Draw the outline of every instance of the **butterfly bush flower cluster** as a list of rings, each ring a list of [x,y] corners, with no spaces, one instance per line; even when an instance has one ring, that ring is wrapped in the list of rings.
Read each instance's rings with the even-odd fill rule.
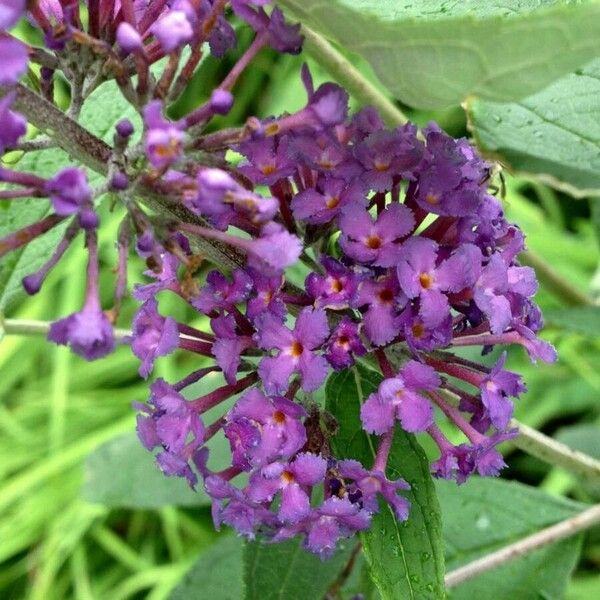
[[[434,476],[463,482],[473,474],[496,476],[505,464],[495,446],[515,435],[510,426],[514,400],[526,389],[519,376],[504,369],[506,353],[490,368],[462,358],[458,348],[478,346],[487,354],[493,347],[519,343],[534,360],[553,361],[555,349],[536,337],[543,319],[532,297],[538,288],[533,270],[517,262],[525,243],[520,228],[506,221],[500,201],[488,192],[491,168],[465,139],[454,140],[433,124],[419,131],[412,123],[389,129],[372,106],[349,115],[347,91],[332,82],[315,87],[307,67],[301,71],[307,101],[299,111],[262,118],[250,117],[239,129],[207,129],[214,116],[227,114],[235,103],[234,83],[264,47],[296,55],[303,45],[299,30],[265,0],[90,1],[86,30],[76,1],[32,2],[27,17],[43,31],[46,48],[30,48],[8,32],[26,12],[25,2],[0,0],[0,85],[0,151],[26,149],[26,119],[18,113],[19,83],[30,59],[40,65],[39,86],[46,103],[51,103],[54,78],[61,71],[71,83],[70,117],[77,120],[83,100],[104,80],[112,78],[143,120],[143,132],[126,119],[117,124],[100,185],[91,186],[88,169],[71,165],[47,179],[2,165],[0,199],[16,201],[27,196],[50,202],[50,215],[0,240],[0,255],[21,247],[58,226],[63,236],[46,262],[22,281],[27,293],[37,293],[52,268],[81,233],[88,253],[87,290],[82,309],[53,323],[48,338],[91,361],[115,349],[114,325],[127,287],[127,257],[133,251],[147,262],[147,283],[135,285],[131,294],[140,303],[128,342],[140,362],[139,375],[149,379],[157,359],[179,350],[197,355],[200,367],[178,383],[158,379],[150,384],[148,402],[138,406],[138,435],[166,475],[184,477],[194,489],[201,484],[213,500],[213,519],[252,539],[258,534],[275,542],[300,535],[309,550],[325,557],[333,552],[338,541],[368,527],[383,498],[401,521],[411,517],[406,481],[385,475],[394,429],[430,436],[440,451],[431,468]],[[382,372],[381,384],[363,402],[359,416],[365,433],[373,436],[377,451],[372,465],[336,455],[331,451],[329,417],[311,398],[332,373],[352,368],[359,361]],[[237,45],[228,17],[232,12],[256,33],[253,41],[206,102],[175,122],[167,116],[166,106],[181,94],[204,53],[222,57]],[[107,191],[123,215],[116,242],[118,253],[113,307],[102,309],[99,292],[98,236],[102,229],[97,209]],[[159,312],[158,298],[171,294],[181,298],[211,326],[198,329]],[[230,465],[216,471],[208,441],[223,435],[230,448]],[[194,275],[211,247],[229,262],[215,265],[203,283]],[[191,399],[190,386],[219,371],[224,385]],[[308,273],[302,287],[291,284],[285,274],[296,264],[305,264]],[[461,431],[462,443],[452,443],[437,425],[444,418]],[[157,197],[169,211],[155,211]],[[232,163],[230,150],[243,159]],[[162,60],[160,71],[149,68]]]

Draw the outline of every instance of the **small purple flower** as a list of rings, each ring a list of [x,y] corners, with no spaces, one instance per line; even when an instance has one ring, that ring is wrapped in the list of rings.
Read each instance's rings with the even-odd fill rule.
[[[364,264],[373,264],[379,266],[391,266],[396,263],[398,254],[398,246],[397,242],[412,232],[415,222],[411,210],[403,204],[395,203],[389,205],[377,218],[374,224],[366,207],[354,204],[347,207],[342,213],[339,219],[339,225],[342,232],[340,239],[340,244],[346,255]]]
[[[410,503],[407,499],[399,495],[397,491],[410,489],[408,483],[402,479],[390,482],[381,471],[370,471],[366,469],[356,460],[342,460],[337,465],[338,474],[344,479],[351,479],[354,483],[345,485],[348,498],[353,502],[357,503],[372,514],[379,511],[378,497],[379,493],[393,509],[398,519],[404,521],[408,518]]]
[[[443,132],[435,125],[431,125],[425,129],[428,158],[420,173],[418,191],[416,199],[422,208],[433,213],[454,216],[466,216],[475,214],[480,207],[485,196],[485,188],[482,184],[487,180],[487,164],[477,157],[473,148],[465,139],[455,140]]]
[[[355,183],[348,185],[343,179],[329,178],[322,177],[317,183],[317,187],[304,190],[294,196],[291,206],[296,219],[305,221],[311,224],[322,224],[330,222],[346,208],[355,204],[364,206],[366,199],[362,185]]]
[[[253,282],[253,293],[247,304],[246,316],[253,321],[262,314],[268,312],[283,322],[287,314],[286,306],[280,297],[280,293],[284,283],[284,279],[281,273],[269,276],[253,269],[248,269],[247,271]]]
[[[253,388],[241,396],[227,416],[224,432],[231,446],[233,465],[241,470],[248,471],[252,467],[259,467],[275,460],[288,460],[306,444],[306,431],[300,419],[307,415],[301,406],[282,397],[268,398],[258,388]]]
[[[353,302],[354,308],[360,308],[364,311],[363,320],[364,332],[372,343],[379,346],[391,341],[400,333],[400,324],[398,318],[398,312],[406,305],[406,298],[400,289],[395,273],[391,273],[376,280],[365,279],[360,285]]]
[[[10,85],[16,83],[21,76],[27,71],[28,57],[27,47],[22,43],[16,39],[4,34],[0,30],[0,55],[2,59],[0,66],[0,85]]]
[[[89,361],[104,357],[115,350],[115,342],[111,323],[96,302],[88,302],[81,311],[52,323],[48,335],[48,340],[60,345],[69,345],[73,352]]]
[[[371,513],[345,498],[330,497],[320,507],[315,510],[308,524],[305,544],[308,549],[324,558],[331,556],[335,550],[338,540],[352,536],[357,532],[367,529],[371,522]]]
[[[305,487],[311,487],[324,480],[327,466],[327,462],[322,457],[309,453],[300,453],[288,465],[277,462],[265,466],[250,477],[247,494],[252,501],[260,503],[265,502],[271,502],[277,492],[281,492],[281,501],[278,512],[278,516],[281,521],[292,524],[297,523],[309,515],[310,511],[310,496]]]
[[[146,126],[146,131],[144,139],[145,152],[148,159],[153,166],[158,169],[166,167],[177,161],[181,157],[184,137],[184,134],[179,127],[163,118],[162,115],[162,103],[159,99],[148,103],[144,109],[144,122]]]
[[[257,319],[257,341],[260,347],[268,350],[279,349],[277,356],[264,357],[259,364],[259,374],[267,393],[282,393],[287,389],[289,377],[295,372],[300,374],[302,389],[307,392],[316,390],[325,380],[328,370],[327,360],[312,351],[322,345],[329,335],[329,329],[325,312],[319,309],[305,308],[300,314],[292,331],[288,329],[276,318],[269,314]]]
[[[236,380],[236,376],[239,366],[241,358],[241,353],[253,345],[253,341],[251,337],[238,335],[235,322],[233,315],[222,315],[211,320],[211,326],[215,336],[215,341],[213,344],[212,351],[217,363],[222,370],[227,383],[231,385],[235,384]]]
[[[157,456],[157,461],[164,474],[185,477],[193,488],[198,480],[189,465],[189,459],[197,448],[202,444],[204,436],[204,426],[198,414],[184,398],[171,386],[162,379],[158,379],[151,386],[150,405],[139,405],[145,414],[137,416],[137,432],[142,443],[149,451],[161,446],[163,450]]]
[[[452,317],[449,312],[444,319],[433,327],[428,327],[424,322],[418,310],[410,303],[400,315],[398,321],[398,325],[402,332],[410,349],[413,351],[423,350],[428,351],[448,346],[452,339]]]
[[[370,134],[357,144],[355,148],[355,155],[365,169],[362,177],[366,187],[377,192],[383,192],[391,190],[394,184],[394,177],[412,178],[412,174],[421,161],[424,153],[423,144],[416,139],[416,128],[410,124],[392,131],[386,130],[377,130]]]
[[[152,298],[144,303],[137,312],[133,320],[133,332],[131,344],[132,351],[142,362],[139,369],[140,375],[145,379],[149,376],[156,358],[170,354],[179,346],[179,335],[177,323],[172,317],[163,317],[158,314],[156,300]]]
[[[286,22],[282,11],[278,8],[274,8],[271,13],[268,28],[271,46],[280,52],[292,54],[297,54],[301,51],[304,38],[300,33],[300,25],[296,24],[292,25]]]
[[[295,167],[289,156],[289,140],[285,137],[274,137],[247,141],[238,146],[238,151],[247,158],[248,162],[239,166],[238,170],[255,184],[264,185],[272,185],[281,178],[285,178],[293,174]]]
[[[380,385],[377,393],[370,395],[361,408],[361,417],[365,430],[370,433],[383,434],[394,426],[396,419],[400,420],[403,429],[411,433],[423,431],[433,423],[433,410],[430,402],[417,392],[421,390],[431,390],[439,387],[441,381],[432,368],[415,361],[409,361],[400,371],[396,377],[385,379]]]
[[[0,157],[6,149],[14,146],[18,141],[21,136],[25,135],[27,128],[27,124],[25,119],[21,115],[10,110],[10,107],[15,97],[15,93],[10,93],[0,99]]]
[[[46,183],[46,191],[49,195],[56,213],[61,216],[67,216],[79,213],[80,217],[85,217],[86,213],[93,212],[91,204],[92,192],[88,182],[86,174],[80,169],[72,167],[67,167],[60,172]]]
[[[445,292],[458,292],[473,285],[479,276],[481,265],[481,251],[473,244],[463,244],[448,258],[437,265],[439,250],[436,243],[426,238],[414,237],[404,243],[400,252],[397,270],[399,283],[404,293],[410,298],[420,297],[420,316],[427,327],[435,327],[444,321],[450,313],[450,306]]]
[[[363,356],[367,351],[360,338],[358,331],[358,325],[352,321],[349,317],[345,316],[335,328],[326,344],[326,349],[324,356],[334,369],[339,370],[352,366],[355,361],[354,356]]]
[[[321,261],[327,274],[323,276],[316,273],[312,273],[307,276],[305,283],[306,291],[313,297],[315,306],[319,308],[342,309],[348,308],[357,290],[359,282],[359,275],[345,266],[340,262],[328,256],[324,256]]]
[[[263,226],[261,230],[261,236],[245,244],[250,252],[249,265],[254,268],[268,275],[273,275],[295,263],[302,253],[302,244],[298,237],[290,233],[277,223],[271,222]]]
[[[232,311],[236,305],[246,299],[250,293],[252,288],[252,281],[248,274],[240,268],[233,271],[231,281],[226,278],[221,272],[214,270],[209,272],[206,278],[206,285],[202,288],[197,296],[191,302],[193,306],[205,314],[210,315],[215,315],[223,311]]]

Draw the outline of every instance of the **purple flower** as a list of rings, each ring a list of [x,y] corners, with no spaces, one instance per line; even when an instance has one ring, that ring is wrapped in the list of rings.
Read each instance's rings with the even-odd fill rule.
[[[367,351],[360,338],[358,332],[358,325],[352,321],[349,317],[345,316],[335,328],[326,344],[326,349],[324,356],[334,369],[339,370],[352,366],[355,361],[354,356],[363,356]]]
[[[289,157],[289,140],[285,137],[274,137],[247,141],[238,146],[238,151],[247,158],[248,162],[239,166],[239,171],[251,180],[254,184],[271,185],[280,179],[287,177],[293,174],[295,166]]]
[[[353,306],[364,310],[363,321],[364,332],[372,343],[379,346],[392,341],[400,331],[400,324],[398,320],[398,311],[403,308],[406,303],[406,298],[400,289],[397,279],[393,272],[386,276],[375,280],[366,279],[360,284],[359,289],[353,301]]]
[[[170,354],[179,346],[179,335],[177,323],[172,317],[163,317],[157,313],[157,301],[153,298],[146,301],[137,312],[133,321],[133,332],[131,346],[133,352],[142,362],[139,369],[140,375],[146,379],[151,371],[156,358]]]
[[[46,182],[46,191],[49,195],[56,213],[61,216],[67,216],[79,213],[79,219],[81,226],[85,229],[91,229],[97,227],[98,219],[94,211],[92,203],[92,191],[89,185],[85,172],[75,167],[67,167],[59,172],[56,176]]]
[[[402,332],[410,349],[413,351],[423,350],[428,351],[448,346],[452,339],[452,317],[449,312],[444,319],[433,327],[428,327],[424,322],[419,312],[413,305],[409,304],[401,314],[398,320],[398,326]]]
[[[0,31],[9,29],[15,25],[24,13],[26,5],[26,0],[0,0]]]
[[[359,282],[359,276],[353,271],[346,267],[340,262],[325,255],[321,261],[326,271],[326,275],[323,276],[316,273],[312,273],[307,276],[305,283],[306,291],[314,298],[316,307],[320,308],[343,309],[348,308],[357,290]]]
[[[162,117],[162,103],[159,99],[148,103],[144,109],[144,122],[146,126],[146,133],[144,139],[145,152],[151,164],[158,169],[166,167],[177,161],[181,157],[184,134],[178,126],[166,120]]]
[[[277,223],[272,222],[265,225],[261,230],[261,236],[245,244],[251,254],[249,262],[250,266],[268,275],[273,275],[295,263],[302,253],[302,244],[298,237],[290,233]]]
[[[239,366],[241,353],[253,345],[253,341],[251,337],[238,335],[235,322],[233,315],[222,315],[211,320],[211,326],[216,338],[213,344],[212,351],[217,363],[222,370],[227,383],[231,385],[235,384],[236,380],[236,376]]]
[[[368,528],[371,521],[371,514],[367,510],[361,509],[359,505],[351,502],[346,498],[331,497],[326,500],[314,513],[307,527],[307,533],[305,545],[308,549],[324,558],[331,556],[335,550],[338,540],[352,536],[357,532]]]
[[[422,208],[436,214],[455,216],[468,216],[476,213],[485,197],[485,188],[481,185],[487,178],[487,164],[477,157],[473,148],[465,139],[455,140],[443,132],[435,125],[431,125],[425,130],[428,158],[420,173],[417,197],[417,201]]]
[[[490,421],[497,429],[502,430],[506,429],[513,413],[513,404],[506,396],[517,397],[526,390],[519,375],[508,371],[503,370],[507,355],[505,351],[500,357],[492,369],[488,376],[484,378],[481,384],[481,400],[487,411]]]
[[[194,211],[209,218],[211,222],[218,229],[225,230],[233,219],[236,213],[242,214],[253,223],[260,224],[270,221],[279,210],[278,202],[273,198],[263,197],[243,188],[227,173],[219,169],[203,169],[197,177],[198,193],[197,197],[191,200],[189,204]]]
[[[404,243],[400,252],[397,270],[399,283],[404,293],[410,298],[420,297],[420,315],[426,327],[435,327],[444,321],[450,313],[450,307],[447,296],[442,292],[458,292],[473,285],[479,276],[481,265],[481,251],[472,244],[463,244],[449,257],[436,266],[439,250],[436,243],[426,238],[414,237]]]
[[[69,345],[75,353],[90,361],[100,358],[112,352],[115,347],[112,325],[101,309],[98,286],[98,268],[97,237],[95,231],[90,230],[85,233],[88,250],[87,284],[86,299],[82,310],[51,324],[47,339],[61,345]]]
[[[415,361],[409,361],[400,371],[396,377],[385,379],[380,385],[377,393],[370,395],[361,408],[361,418],[364,429],[368,432],[381,435],[393,427],[396,419],[400,420],[402,426],[405,431],[412,432],[423,431],[433,423],[433,410],[429,401],[419,394],[417,390],[431,390],[439,387],[441,381],[432,368]]]
[[[271,13],[268,28],[271,46],[280,52],[292,54],[297,54],[301,51],[304,38],[300,33],[300,25],[296,24],[292,25],[287,23],[282,12],[279,8],[274,8]]]
[[[21,115],[10,110],[10,107],[15,97],[15,93],[10,93],[0,99],[0,157],[6,149],[12,147],[18,142],[19,138],[26,133],[27,125],[26,121]]]
[[[222,311],[232,311],[236,305],[247,298],[252,288],[252,281],[246,272],[241,269],[233,270],[231,282],[221,272],[214,270],[209,272],[206,278],[206,284],[200,291],[198,296],[192,300],[192,305],[199,310],[208,315],[216,314]]]
[[[96,302],[88,302],[81,311],[52,323],[48,335],[48,340],[60,345],[69,345],[73,352],[89,361],[104,357],[112,352],[115,348],[115,342],[111,323]]]
[[[185,477],[193,488],[198,480],[189,465],[189,460],[195,450],[202,444],[204,436],[204,426],[198,414],[184,398],[171,386],[162,379],[158,379],[151,386],[150,405],[140,405],[145,415],[137,415],[137,431],[142,443],[149,451],[157,447],[162,447],[163,451],[157,455],[157,462],[165,474]]]
[[[0,55],[2,59],[0,66],[0,85],[10,85],[16,83],[21,76],[27,71],[28,56],[27,47],[19,41],[9,36],[4,34],[0,30]]]
[[[365,169],[362,177],[366,187],[377,192],[383,192],[391,190],[394,184],[394,177],[412,178],[412,172],[418,166],[422,159],[424,151],[423,146],[416,138],[416,128],[412,125],[407,125],[392,131],[386,130],[377,130],[370,134],[357,144],[355,148],[355,155]]]
[[[282,397],[268,398],[257,388],[253,388],[241,396],[226,417],[224,432],[231,446],[233,465],[241,470],[248,471],[252,467],[259,467],[275,460],[289,460],[306,442],[306,431],[300,419],[307,414],[301,406]]]
[[[281,393],[287,389],[289,377],[294,373],[300,373],[302,389],[307,392],[316,390],[325,380],[328,370],[327,360],[311,351],[322,345],[329,335],[329,329],[325,312],[319,309],[304,308],[300,314],[292,331],[288,329],[276,318],[268,313],[257,319],[257,341],[260,347],[268,350],[279,349],[277,356],[264,357],[259,364],[259,374],[267,393]]]
[[[247,494],[252,501],[260,503],[265,502],[271,502],[277,492],[281,492],[281,501],[278,512],[278,516],[281,521],[288,523],[297,523],[309,515],[310,511],[310,494],[306,492],[306,487],[311,487],[324,480],[327,466],[327,462],[322,457],[309,453],[299,453],[293,461],[287,464],[276,462],[265,466],[250,477]]]
[[[352,204],[343,211],[339,219],[339,225],[342,232],[340,239],[340,244],[346,255],[364,264],[373,264],[379,266],[392,266],[397,262],[398,246],[396,242],[410,234],[414,227],[415,223],[411,210],[403,204],[395,203],[389,205],[377,218],[374,224],[370,215],[364,206]]]
[[[378,495],[380,494],[393,509],[398,519],[403,521],[408,518],[410,503],[407,499],[397,494],[398,490],[407,490],[411,488],[402,478],[395,481],[389,481],[381,471],[370,471],[366,469],[356,460],[342,460],[337,465],[338,474],[344,479],[352,479],[353,483],[345,485],[347,496],[351,501],[358,504],[371,513],[375,513],[379,511]]]
[[[284,279],[282,274],[266,275],[254,269],[248,269],[247,271],[253,282],[253,293],[247,304],[246,316],[253,321],[260,315],[268,312],[283,322],[287,314],[286,306],[280,297],[280,293],[284,283]]]
[[[154,283],[142,285],[136,284],[133,290],[132,295],[136,300],[145,301],[153,297],[161,291],[169,289],[177,293],[181,290],[177,274],[177,269],[179,265],[179,259],[175,256],[166,252],[161,248],[162,252],[159,254],[160,264],[156,270],[147,270],[144,274],[156,280]]]
[[[330,222],[347,207],[355,204],[364,206],[366,198],[360,183],[347,184],[344,180],[340,179],[321,177],[317,183],[317,187],[304,190],[294,196],[291,206],[296,219],[305,221],[311,224],[321,224]]]

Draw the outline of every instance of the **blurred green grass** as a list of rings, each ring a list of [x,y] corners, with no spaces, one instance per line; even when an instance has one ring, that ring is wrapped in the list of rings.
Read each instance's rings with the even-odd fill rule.
[[[135,427],[131,401],[146,399],[148,385],[137,376],[138,363],[126,346],[105,359],[91,364],[38,338],[6,337],[0,345],[0,599],[165,599],[200,553],[224,534],[214,533],[208,509],[167,507],[157,510],[122,510],[90,504],[81,498],[84,461],[89,454],[104,442]],[[550,326],[544,335],[559,347],[559,364],[531,366],[520,349],[511,349],[509,366],[523,375],[530,389],[517,406],[517,418],[552,435],[586,423],[597,427],[600,419],[600,339]],[[588,292],[599,262],[598,238],[586,202],[574,200],[531,182],[510,178],[505,206],[509,218],[519,223],[527,235],[528,245],[569,280]],[[306,98],[298,73],[301,57],[280,57],[266,51],[244,76],[236,90],[236,110],[215,126],[235,124],[249,114],[264,116],[301,107]],[[10,317],[53,319],[79,308],[83,292],[84,254],[80,244],[73,247],[48,281],[42,294],[12,307]],[[504,476],[587,501],[599,501],[600,494],[563,472],[507,447],[508,468]],[[581,563],[568,592],[568,600],[582,600],[600,596],[600,535],[591,534],[587,539]],[[214,83],[221,79],[234,58],[221,62],[207,57],[184,96],[172,110],[175,116],[202,102]],[[173,382],[199,366],[198,361],[181,353],[160,360],[155,374]],[[411,113],[419,125],[436,118],[453,135],[465,134],[463,113],[458,108],[442,113]],[[101,256],[106,266],[102,285],[106,302],[110,300],[115,252],[110,235],[102,235]],[[164,298],[163,310],[190,322],[199,319],[179,303]],[[544,309],[562,306],[560,300],[542,288],[537,298]],[[120,326],[126,326],[134,308],[130,301],[125,304]],[[318,66],[309,61],[317,83],[328,78]],[[117,216],[106,212],[102,218],[115,229]],[[142,273],[140,262],[130,273]],[[65,88],[57,86],[64,103]]]

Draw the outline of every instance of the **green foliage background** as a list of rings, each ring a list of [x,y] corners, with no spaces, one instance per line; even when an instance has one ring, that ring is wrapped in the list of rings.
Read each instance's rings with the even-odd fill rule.
[[[241,598],[242,550],[230,532],[214,532],[205,495],[193,495],[183,486],[160,490],[164,479],[156,476],[151,460],[133,441],[134,413],[130,402],[147,398],[147,385],[137,375],[137,361],[126,346],[104,360],[89,364],[65,350],[31,337],[7,337],[0,343],[0,599],[25,598],[33,600],[92,599]],[[600,310],[591,308],[582,314],[542,285],[537,299],[549,317],[544,336],[558,346],[560,359],[557,365],[531,365],[519,348],[510,350],[509,367],[523,375],[530,389],[517,406],[516,418],[600,459],[600,371]],[[576,199],[538,183],[507,175],[506,212],[526,233],[529,247],[572,283],[595,298],[600,294],[600,213],[592,198]],[[529,518],[529,530],[516,521],[492,524],[514,536],[490,540],[490,533],[476,529],[489,516],[476,510],[488,492],[476,489],[477,483],[464,488],[464,501],[458,501],[448,485],[439,486],[449,568],[494,542],[499,545],[571,514],[577,505],[558,500],[535,518],[544,502],[538,497],[513,508]],[[303,57],[279,56],[265,51],[237,84],[235,111],[217,125],[235,124],[249,114],[264,116],[298,109],[306,99],[297,73]],[[73,247],[38,297],[24,301],[18,295],[6,301],[6,317],[52,319],[78,309],[83,293],[84,254],[81,247]],[[507,446],[505,479],[521,481],[548,494],[585,502],[599,502],[600,490]],[[600,531],[591,531],[585,538],[578,564],[563,564],[565,574],[576,568],[565,594],[568,600],[585,600],[600,596]],[[186,93],[173,109],[173,117],[200,103],[235,59],[234,55],[222,62],[206,58]],[[452,106],[440,111],[420,111],[403,107],[419,125],[435,118],[451,135],[467,134],[463,110]],[[198,361],[180,353],[160,360],[155,374],[173,382],[199,366]],[[106,266],[114,264],[115,251],[111,243],[117,222],[105,205],[101,257]],[[363,576],[362,562],[338,595],[344,599],[359,591],[376,598]],[[476,587],[456,589],[452,598],[497,598]],[[166,310],[192,323],[199,318],[173,300]],[[461,549],[460,528],[474,527],[472,538],[480,545]],[[531,577],[546,576],[540,560],[530,564]],[[111,273],[105,268],[104,293],[109,300],[112,284]],[[561,598],[564,589],[545,589],[545,598]],[[120,325],[126,326],[134,308],[127,303]],[[326,80],[326,74],[309,60],[317,81]],[[375,80],[365,62],[352,58],[369,78]],[[0,221],[8,226],[6,206],[0,206]],[[66,86],[56,90],[64,103],[68,102]],[[283,552],[293,562],[296,551],[293,545]],[[560,557],[549,554],[544,560],[559,565]],[[126,468],[136,463],[135,478]],[[321,581],[316,574],[314,584],[320,591]],[[189,571],[197,560],[200,568]]]

